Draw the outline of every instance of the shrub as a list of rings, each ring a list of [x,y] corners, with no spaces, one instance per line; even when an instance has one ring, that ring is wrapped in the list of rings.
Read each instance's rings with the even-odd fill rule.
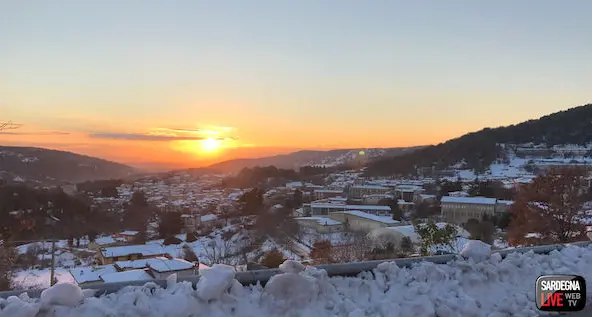
[[[279,250],[275,249],[270,251],[264,255],[261,261],[261,265],[262,265],[269,268],[278,268],[280,264],[281,264],[286,260],[283,255]]]
[[[198,256],[196,254],[192,248],[185,244],[183,247],[183,259],[190,262],[199,262]]]
[[[182,243],[183,241],[176,237],[169,237],[165,239],[164,238],[163,244],[166,245],[177,245]]]
[[[198,238],[195,232],[189,232],[188,234],[187,232],[186,238],[186,242],[194,242],[198,240]]]

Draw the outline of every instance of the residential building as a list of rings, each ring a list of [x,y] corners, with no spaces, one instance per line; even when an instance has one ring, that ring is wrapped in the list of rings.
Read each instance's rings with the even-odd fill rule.
[[[118,261],[136,260],[160,257],[165,257],[169,258],[171,257],[164,249],[161,245],[155,244],[146,244],[142,245],[131,245],[102,248],[97,251],[96,259],[101,265],[112,264]]]
[[[135,270],[131,270],[127,271],[110,273],[104,274],[100,276],[101,280],[105,283],[118,283],[140,281],[149,281],[154,279],[147,270],[143,269],[139,269]]]
[[[121,232],[113,235],[115,239],[122,239],[126,242],[129,243],[133,242],[133,241],[139,233],[138,231],[127,230],[122,232]]]
[[[414,185],[401,185],[396,187],[394,192],[396,200],[397,199],[401,199],[407,202],[413,202],[415,197],[417,194],[422,192],[423,190],[424,189],[420,186]]]
[[[198,229],[200,222],[200,217],[194,214],[182,214],[181,217],[184,226],[183,230],[185,233],[194,232]]]
[[[118,270],[112,265],[104,265],[106,266],[92,267],[88,267],[71,269],[70,272],[75,282],[81,287],[86,287],[104,283],[100,276],[104,274],[114,273]]]
[[[392,193],[392,189],[388,187],[375,185],[351,185],[348,191],[348,198],[355,200],[361,200],[365,195],[380,194],[385,194]]]
[[[97,238],[93,241],[88,243],[88,249],[93,250],[91,251],[96,251],[102,248],[114,246],[122,244],[126,242],[126,240],[121,238],[117,238],[117,239],[112,236],[107,236],[103,237],[99,237]]]
[[[367,232],[377,228],[399,225],[400,222],[392,219],[392,216],[380,216],[357,210],[346,210],[331,213],[327,216],[330,218],[342,222],[345,228],[355,231],[362,231]]]
[[[478,197],[461,197],[444,196],[441,200],[442,218],[449,222],[457,224],[465,224],[469,219],[474,219],[478,221],[482,221],[484,215],[492,216],[499,212],[506,211],[506,203],[498,203],[498,200],[494,198]]]
[[[316,201],[309,204],[303,204],[304,215],[317,216],[327,215],[333,212],[337,212],[349,210],[359,210],[368,213],[376,215],[384,216],[388,216],[393,215],[390,206],[368,205],[349,205],[342,201],[337,201],[323,200],[321,201]]]
[[[105,283],[126,282],[155,280],[163,280],[173,273],[177,274],[177,278],[190,278],[198,275],[200,270],[209,269],[209,267],[202,264],[189,262],[182,259],[172,259],[161,257],[142,260],[124,261],[115,262],[115,264],[96,267],[88,267],[71,269],[70,273],[73,277],[76,283],[81,287],[87,287]]]
[[[213,227],[219,223],[219,220],[217,215],[213,214],[209,214],[202,216],[198,219],[200,219],[200,228],[204,228],[208,229]]]

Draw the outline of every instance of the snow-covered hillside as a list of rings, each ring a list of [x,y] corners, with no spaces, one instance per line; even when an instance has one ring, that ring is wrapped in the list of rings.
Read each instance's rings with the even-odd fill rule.
[[[60,317],[99,317],[116,316],[137,317],[248,316],[342,316],[355,317],[370,316],[393,317],[416,316],[463,317],[542,316],[535,306],[535,281],[541,274],[579,274],[588,280],[592,279],[592,246],[584,247],[571,246],[559,251],[554,251],[547,255],[513,253],[502,260],[498,253],[479,261],[460,258],[444,266],[424,261],[410,269],[397,267],[395,263],[384,263],[372,272],[366,272],[357,277],[328,277],[325,271],[310,267],[301,272],[301,264],[290,262],[285,264],[284,273],[273,277],[265,287],[257,286],[244,287],[234,280],[232,270],[225,266],[216,266],[204,272],[195,290],[188,282],[174,284],[172,280],[166,289],[159,288],[154,284],[149,283],[142,287],[129,287],[114,294],[95,298],[71,285],[59,287],[42,295],[42,300],[30,299],[25,295],[0,301],[0,316],[23,317],[45,316]]]
[[[284,168],[297,169],[303,166],[320,166],[331,167],[354,162],[362,164],[382,157],[403,155],[422,147],[409,147],[407,148],[368,148],[344,149],[324,151],[318,150],[306,150],[280,155],[250,159],[237,159],[218,163],[209,167],[218,171],[232,172],[237,172],[245,168],[251,168],[257,166],[274,166],[278,168]]]
[[[450,170],[454,172],[453,175],[445,177],[445,179],[452,180],[459,178],[463,180],[473,180],[476,178],[483,180],[497,180],[518,179],[522,178],[526,179],[531,178],[535,175],[537,170],[545,169],[550,167],[572,165],[592,165],[592,144],[586,146],[568,145],[557,145],[552,147],[548,147],[538,144],[501,144],[502,152],[500,155],[503,159],[496,160],[491,164],[481,173],[477,173],[472,169],[466,168],[466,162],[462,161],[450,166]]]

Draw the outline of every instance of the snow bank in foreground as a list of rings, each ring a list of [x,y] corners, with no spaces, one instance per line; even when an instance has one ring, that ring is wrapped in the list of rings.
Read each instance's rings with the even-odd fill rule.
[[[0,317],[109,317],[114,316],[141,317],[254,316],[315,316],[380,317],[431,316],[446,317],[461,316],[465,317],[540,316],[535,306],[534,286],[537,276],[544,274],[579,274],[592,281],[592,246],[584,248],[571,246],[559,252],[555,250],[548,255],[524,254],[512,254],[502,260],[499,254],[494,254],[477,263],[470,257],[466,260],[459,256],[457,261],[444,265],[422,262],[409,269],[397,267],[395,263],[384,263],[372,272],[366,272],[355,278],[337,277],[329,278],[325,271],[310,267],[303,269],[298,263],[289,262],[281,268],[284,273],[276,276],[264,287],[259,286],[243,287],[233,279],[233,272],[226,266],[214,266],[195,289],[188,283],[176,283],[164,290],[149,282],[144,287],[128,287],[117,293],[98,298],[83,296],[76,290],[67,289],[77,301],[83,302],[72,307],[74,300],[68,302],[59,291],[54,295],[60,298],[62,306],[54,304],[60,302],[47,297],[41,301],[24,296],[0,300]],[[481,257],[484,252],[474,252]]]

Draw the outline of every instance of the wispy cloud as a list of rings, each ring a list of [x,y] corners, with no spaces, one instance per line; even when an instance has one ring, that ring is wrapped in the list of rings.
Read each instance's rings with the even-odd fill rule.
[[[2,131],[1,133],[0,131],[0,135],[36,135],[40,136],[57,135],[70,135],[70,133],[68,132],[50,131],[30,132],[16,132]]]
[[[202,140],[206,138],[199,136],[181,136],[167,135],[151,134],[117,133],[92,133],[88,136],[92,138],[103,139],[114,139],[118,140],[141,141],[169,141],[192,140]]]
[[[144,133],[130,133],[108,132],[97,132],[88,134],[89,137],[97,139],[127,140],[130,141],[196,141],[208,139],[225,140],[237,140],[236,137],[224,135],[224,132],[231,131],[227,128],[222,128],[218,129],[212,128],[205,129],[197,128],[155,128],[148,132]]]

